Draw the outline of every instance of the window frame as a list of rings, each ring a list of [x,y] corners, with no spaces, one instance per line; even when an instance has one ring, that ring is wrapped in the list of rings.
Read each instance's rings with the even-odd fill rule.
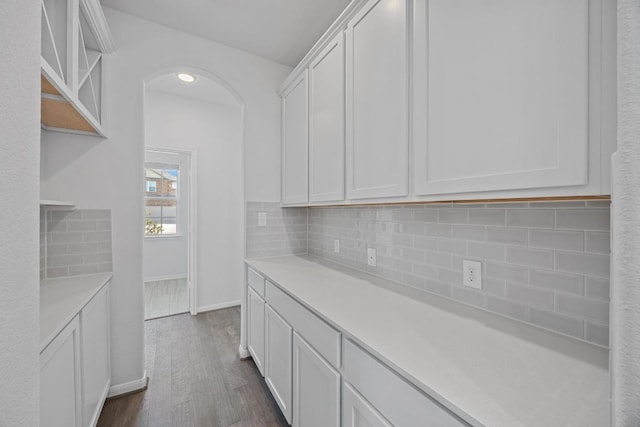
[[[178,238],[182,236],[179,231],[179,224],[180,220],[178,212],[179,211],[178,207],[180,200],[180,189],[179,191],[181,177],[180,166],[172,163],[156,162],[144,162],[144,176],[145,186],[144,199],[143,197],[145,212],[147,209],[147,201],[150,200],[160,201],[160,225],[162,225],[164,216],[162,214],[164,207],[162,204],[163,201],[175,201],[175,207],[176,211],[175,216],[175,221],[176,229],[175,233],[169,234],[147,234],[143,224],[144,239],[156,239],[161,238],[165,239]],[[160,175],[161,179],[166,179],[164,171],[172,170],[177,171],[176,180],[175,196],[160,195],[148,196],[147,185],[148,180],[147,173],[147,169],[161,170]],[[156,189],[155,193],[158,193],[158,187],[156,183]],[[144,218],[147,218],[146,212]]]

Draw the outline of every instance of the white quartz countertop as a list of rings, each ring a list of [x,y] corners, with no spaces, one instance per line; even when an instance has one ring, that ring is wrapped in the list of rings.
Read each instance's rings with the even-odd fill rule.
[[[461,417],[472,425],[516,427],[521,426],[595,426],[600,427],[609,425],[608,407],[609,393],[608,350],[436,296],[413,290],[382,279],[309,256],[287,256],[274,258],[246,260],[247,264],[260,272],[308,308],[342,331],[350,338],[392,367],[406,379]]]
[[[112,273],[102,273],[98,274],[75,276],[43,280],[40,285],[40,352],[44,349],[55,337],[80,311],[112,277]]]

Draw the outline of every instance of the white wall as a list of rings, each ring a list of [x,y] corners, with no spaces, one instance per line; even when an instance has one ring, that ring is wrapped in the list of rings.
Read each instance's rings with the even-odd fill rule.
[[[241,109],[154,91],[147,91],[145,101],[145,140],[147,145],[195,150],[197,163],[197,198],[197,306],[199,310],[240,301],[242,293],[243,273],[243,230],[242,165],[242,130]],[[149,276],[160,276],[162,266],[157,265],[159,261],[170,264],[170,260],[153,260],[147,257],[147,247],[149,243],[159,245],[163,242],[145,242],[145,267]]]
[[[611,349],[610,356],[611,378],[611,426],[640,426],[640,319],[640,173],[640,75],[637,70],[640,59],[640,3],[636,0],[619,0],[617,9],[618,37],[618,149],[613,160],[612,247],[611,304]]]
[[[0,112],[0,182],[2,187],[0,201],[0,365],[0,426],[36,426],[39,422],[39,279],[38,273],[39,183],[39,162],[40,78],[39,74],[40,42],[40,3],[36,2],[2,1],[0,5]]]
[[[112,374],[112,384],[117,385],[143,378],[142,228],[143,214],[142,198],[143,130],[143,81],[161,71],[181,66],[203,69],[219,77],[235,89],[244,102],[246,151],[248,164],[260,169],[259,173],[247,176],[247,197],[279,199],[279,139],[280,107],[276,89],[291,69],[249,54],[152,23],[105,7],[105,13],[116,43],[116,53],[105,62],[106,106],[108,139],[49,132],[43,132],[42,192],[46,197],[74,201],[82,208],[112,208],[114,275],[111,288]]]

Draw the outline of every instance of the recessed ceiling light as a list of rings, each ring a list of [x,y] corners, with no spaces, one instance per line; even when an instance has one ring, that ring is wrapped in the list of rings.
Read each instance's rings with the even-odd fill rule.
[[[184,82],[191,83],[195,81],[195,76],[192,75],[187,73],[178,73],[177,76],[180,80]]]

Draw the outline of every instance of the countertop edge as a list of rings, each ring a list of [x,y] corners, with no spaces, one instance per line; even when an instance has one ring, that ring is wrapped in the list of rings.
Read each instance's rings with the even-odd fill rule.
[[[268,262],[272,259],[297,258],[309,262],[316,263],[328,269],[340,273],[353,275],[357,277],[369,279],[369,284],[399,295],[412,299],[412,293],[403,291],[398,289],[395,282],[372,275],[352,268],[310,255],[293,255],[263,258],[245,258],[244,263],[248,266],[258,271],[269,281],[285,292],[297,302],[327,323],[342,332],[344,336],[364,349],[377,359],[391,368],[403,379],[415,388],[426,394],[440,405],[447,409],[464,421],[473,426],[482,426],[486,425],[461,407],[436,391],[422,381],[418,379],[384,356],[378,351],[360,339],[342,325],[324,315],[285,287],[263,270],[261,263]],[[506,322],[512,323],[525,330],[529,330],[534,335],[554,336],[556,343],[563,342],[564,350],[569,348],[575,349],[588,347],[593,350],[593,354],[605,351],[602,347],[589,344],[571,337],[491,313],[486,311],[486,315],[499,318]],[[434,295],[438,299],[461,305],[473,310],[480,309]],[[418,302],[429,304],[426,302],[418,300]],[[517,337],[526,340],[527,338]],[[594,356],[594,360],[599,358]]]
[[[40,287],[45,286],[55,286],[59,284],[63,284],[73,278],[76,280],[83,278],[89,280],[96,280],[93,290],[87,297],[65,316],[63,318],[59,325],[45,338],[41,339],[39,350],[41,354],[58,335],[91,300],[105,285],[111,281],[113,274],[111,273],[99,273],[95,274],[78,276],[72,276],[60,278],[46,279],[41,282]]]
[[[334,328],[339,330],[346,338],[355,343],[369,353],[376,359],[388,366],[403,379],[423,393],[464,421],[474,427],[486,427],[486,425],[475,418],[421,381],[409,374],[403,369],[382,355],[369,345],[364,342],[343,326],[328,318],[297,296],[291,293],[275,280],[262,271],[252,263],[252,259],[249,258],[244,260],[245,264],[250,267],[259,271],[268,280],[312,313]],[[393,293],[395,291],[382,287]],[[269,260],[267,258],[257,260]],[[348,269],[348,267],[343,268]]]

